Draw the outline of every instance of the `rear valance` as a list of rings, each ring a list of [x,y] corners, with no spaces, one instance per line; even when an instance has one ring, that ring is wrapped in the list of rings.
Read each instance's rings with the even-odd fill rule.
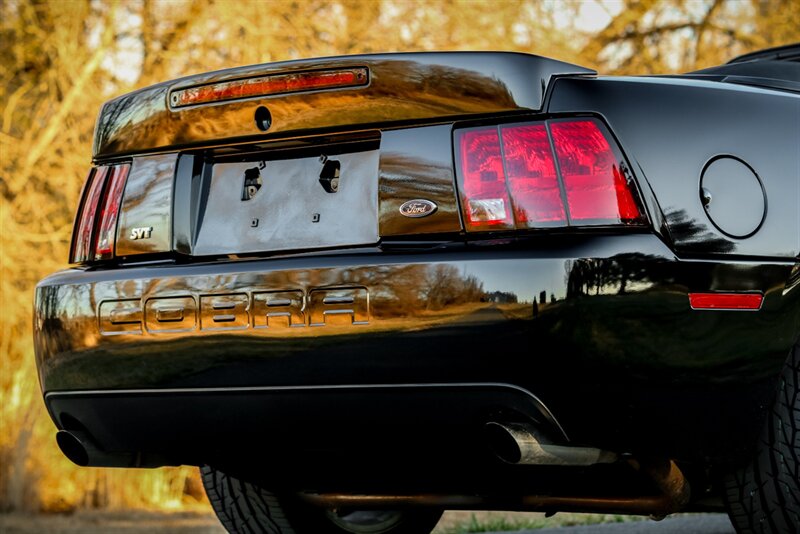
[[[100,158],[118,154],[132,154],[178,147],[214,144],[221,141],[238,140],[314,130],[410,121],[430,121],[440,118],[521,110],[540,110],[548,82],[554,76],[595,73],[591,70],[567,63],[527,54],[496,52],[443,52],[352,56],[294,61],[243,67],[193,76],[139,90],[106,103],[102,108],[95,133],[94,158]],[[287,76],[321,70],[367,69],[369,83],[347,86],[317,87],[280,94],[264,94],[182,107],[169,106],[169,97],[187,88],[210,87],[242,80]],[[255,112],[261,105],[268,109],[271,122],[265,134],[256,123]]]

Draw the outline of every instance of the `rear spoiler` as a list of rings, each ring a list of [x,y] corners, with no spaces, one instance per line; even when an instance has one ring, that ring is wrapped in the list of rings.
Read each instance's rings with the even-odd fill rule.
[[[262,139],[322,131],[371,128],[377,125],[433,122],[467,116],[541,109],[546,89],[552,77],[570,75],[594,75],[595,71],[575,65],[533,55],[503,52],[431,52],[349,56],[283,62],[236,68],[192,76],[148,87],[119,97],[104,104],[96,126],[93,151],[95,160],[116,156]],[[337,71],[358,72],[359,82],[341,86],[276,92],[271,89],[280,81],[301,76],[321,78]],[[177,104],[176,95],[207,94],[215,90],[215,100],[193,105]],[[217,90],[232,82],[240,86],[247,83],[250,92],[245,94]],[[252,85],[269,83],[276,82],[260,95],[253,95]],[[216,98],[221,94],[228,95],[222,100]]]
[[[703,77],[710,80],[791,92],[800,94],[800,42],[795,44],[762,50],[736,57],[725,64],[688,73],[692,77]]]
[[[792,44],[760,50],[738,56],[730,60],[727,64],[731,64],[755,61],[796,61],[800,60],[800,42]]]

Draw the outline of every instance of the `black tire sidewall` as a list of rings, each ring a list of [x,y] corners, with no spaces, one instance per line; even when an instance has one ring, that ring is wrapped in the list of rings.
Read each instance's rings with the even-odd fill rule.
[[[725,475],[723,479],[723,499],[729,516],[738,534],[797,534],[800,530],[800,342],[794,347],[779,377],[776,396],[757,444],[754,457],[750,463]]]
[[[325,509],[304,500],[296,494],[290,493],[270,492],[257,485],[242,480],[208,466],[202,466],[201,473],[204,487],[214,511],[222,524],[231,534],[262,532],[273,534],[353,534],[351,530],[342,529],[332,521]],[[402,511],[404,516],[401,522],[381,534],[429,534],[438,522],[442,514],[442,510],[421,508]]]

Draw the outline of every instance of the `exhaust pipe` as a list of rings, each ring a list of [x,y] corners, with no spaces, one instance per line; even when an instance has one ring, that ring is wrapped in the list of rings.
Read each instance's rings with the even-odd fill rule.
[[[670,460],[639,462],[629,458],[627,463],[651,481],[658,494],[652,495],[619,496],[607,495],[590,497],[579,495],[534,495],[510,496],[431,494],[390,495],[335,494],[300,493],[300,497],[320,507],[362,509],[390,509],[398,507],[428,507],[471,510],[478,509],[529,511],[552,513],[559,511],[567,512],[646,515],[656,519],[685,509],[691,498],[690,486],[677,464]],[[615,453],[594,448],[555,445],[530,424],[489,422],[485,427],[490,446],[503,461],[513,464],[569,466],[585,466],[615,462],[621,458]]]
[[[143,467],[138,454],[130,453],[109,453],[100,449],[86,432],[75,430],[59,430],[56,435],[56,441],[59,448],[64,455],[75,464],[82,467]]]
[[[575,496],[532,495],[496,497],[473,495],[440,495],[434,494],[400,495],[319,494],[301,493],[301,498],[318,506],[329,508],[374,509],[388,509],[414,506],[470,510],[480,509],[493,510],[533,511],[546,513],[565,512],[644,515],[657,519],[684,510],[689,501],[690,491],[688,483],[675,463],[670,460],[659,464],[635,466],[652,479],[655,484],[663,493],[651,496],[599,496],[595,497]]]
[[[522,423],[507,423],[489,422],[486,426],[486,433],[489,447],[500,459],[509,464],[528,465],[575,466],[584,466],[607,463],[614,463],[619,457],[615,453],[594,448],[586,447],[577,447],[554,444],[530,424]]]

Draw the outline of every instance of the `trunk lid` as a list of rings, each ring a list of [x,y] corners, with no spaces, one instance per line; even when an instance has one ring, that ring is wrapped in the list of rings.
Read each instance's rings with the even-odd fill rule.
[[[588,69],[541,57],[517,53],[451,52],[349,56],[265,64],[196,75],[145,88],[104,104],[95,133],[94,158],[97,163],[132,162],[121,207],[116,239],[117,258],[174,252],[197,257],[316,250],[377,244],[383,238],[428,234],[451,235],[462,230],[452,155],[452,123],[457,120],[525,114],[541,110],[547,85],[554,76],[594,74]]]
[[[242,67],[191,76],[145,88],[117,98],[104,105],[97,123],[93,154],[95,159],[193,146],[211,146],[233,141],[265,139],[319,131],[364,129],[379,125],[433,122],[455,117],[541,109],[545,88],[553,76],[595,74],[590,69],[534,55],[502,52],[445,52],[441,53],[405,53],[336,57],[283,62]],[[222,84],[260,79],[277,79],[317,72],[328,73],[366,68],[366,81],[349,86],[312,90],[296,89],[271,95],[239,97],[196,105],[181,105],[176,102],[177,95],[203,91]],[[266,107],[272,120],[266,133],[257,124],[256,111]]]

